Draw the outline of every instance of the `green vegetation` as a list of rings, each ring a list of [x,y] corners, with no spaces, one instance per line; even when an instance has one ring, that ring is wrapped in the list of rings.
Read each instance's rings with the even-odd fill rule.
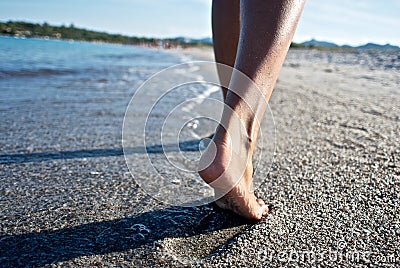
[[[77,28],[72,24],[68,26],[63,25],[61,26],[52,26],[47,23],[39,24],[17,21],[10,21],[6,22],[0,22],[0,35],[23,37],[51,38],[58,39],[75,40],[97,42],[140,45],[153,46],[159,46],[161,45],[166,48],[176,47],[176,46],[181,45],[185,47],[193,47],[210,46],[211,44],[195,40],[191,40],[188,42],[183,42],[179,39],[162,39],[126,36],[119,34],[111,34],[104,32],[100,32]]]
[[[290,48],[305,48],[308,46],[305,46],[305,45],[292,42],[290,46]]]
[[[103,32],[99,32],[76,28],[72,23],[69,27],[63,26],[52,26],[46,23],[38,24],[23,22],[15,22],[9,21],[5,23],[0,21],[0,34],[4,35],[28,37],[44,37],[62,39],[69,39],[87,41],[94,41],[114,43],[129,44],[149,43],[153,43],[157,40],[153,38],[146,38],[130,37],[118,34],[110,34]]]
[[[346,52],[356,49],[352,47],[338,46],[326,46],[313,44],[309,44],[301,43],[302,44],[292,42],[290,46],[290,48],[299,49],[312,49],[322,51],[329,51],[342,52],[340,51]]]

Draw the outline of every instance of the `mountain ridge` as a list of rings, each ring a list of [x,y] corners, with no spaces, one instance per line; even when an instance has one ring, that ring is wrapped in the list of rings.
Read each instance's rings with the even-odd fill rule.
[[[324,41],[319,41],[315,39],[311,39],[311,40],[303,42],[297,45],[303,46],[309,48],[317,47],[330,48],[344,48],[365,49],[400,49],[400,47],[398,46],[392,45],[388,43],[383,45],[370,42],[363,45],[356,46],[346,45],[337,45],[336,43]]]

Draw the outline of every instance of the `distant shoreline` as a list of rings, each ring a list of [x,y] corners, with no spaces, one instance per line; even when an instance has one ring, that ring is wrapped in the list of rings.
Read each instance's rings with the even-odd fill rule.
[[[82,41],[100,43],[106,43],[128,45],[134,45],[146,47],[170,48],[183,47],[193,47],[212,46],[212,44],[204,42],[200,40],[191,40],[187,41],[183,38],[165,38],[165,39],[141,37],[128,36],[120,34],[110,34],[105,32],[101,32],[77,28],[72,24],[69,26],[53,26],[46,23],[41,24],[18,21],[9,21],[7,22],[0,22],[0,35],[5,36],[21,38],[31,38],[50,39],[72,41]]]
[[[169,38],[155,38],[128,36],[120,34],[112,34],[104,32],[94,31],[76,27],[72,24],[68,26],[53,26],[46,23],[41,24],[37,23],[32,23],[20,21],[12,21],[0,22],[0,36],[6,36],[20,38],[30,38],[49,39],[71,41],[82,41],[98,43],[105,43],[125,45],[131,45],[143,47],[171,49],[172,48],[195,48],[212,47],[212,38],[194,39],[181,37]],[[340,46],[334,43],[319,41],[314,39],[301,43],[291,43],[291,48],[311,49],[341,51],[348,51],[361,49],[364,50],[399,50],[400,47],[388,44],[384,45],[369,43],[357,47],[346,45]]]

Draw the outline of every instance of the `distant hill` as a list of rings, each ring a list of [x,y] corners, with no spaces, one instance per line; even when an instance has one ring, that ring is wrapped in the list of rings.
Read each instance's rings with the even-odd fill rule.
[[[400,49],[400,47],[388,44],[382,45],[371,43],[367,43],[367,44],[360,46],[359,46],[356,48],[363,49]]]
[[[330,42],[322,41],[318,41],[314,39],[296,45],[295,47],[318,48],[316,47],[325,48],[335,48],[352,49],[350,48],[357,49],[400,49],[400,47],[388,44],[382,45],[377,44],[373,43],[368,43],[364,45],[359,46],[355,46],[345,45],[340,46],[334,43]]]
[[[199,39],[200,41],[200,42],[212,44],[213,42],[212,38],[208,37],[208,38]]]
[[[301,45],[304,45],[306,47],[324,47],[329,48],[340,47],[337,44],[329,42],[323,41],[318,41],[314,39],[312,39],[312,40],[301,43]]]

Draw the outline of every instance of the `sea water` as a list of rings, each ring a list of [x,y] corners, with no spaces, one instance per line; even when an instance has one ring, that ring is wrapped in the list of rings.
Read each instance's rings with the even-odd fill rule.
[[[9,37],[0,37],[0,86],[1,136],[0,147],[2,154],[11,153],[24,153],[92,148],[104,148],[121,146],[121,132],[124,113],[131,98],[139,86],[150,77],[165,68],[188,61],[187,57],[157,49],[152,49],[133,46],[72,41],[33,39],[24,39]],[[192,87],[190,95],[186,91],[176,95],[182,99],[192,96],[204,94],[204,89]]]
[[[133,46],[70,41],[0,37],[0,114],[0,164],[7,164],[31,162],[63,161],[67,159],[76,159],[80,161],[102,157],[123,156],[122,141],[122,132],[125,113],[132,97],[140,95],[129,128],[133,146],[128,147],[132,161],[127,164],[135,179],[158,177],[158,180],[150,180],[140,185],[152,196],[152,189],[157,190],[173,182],[177,185],[188,185],[187,189],[191,190],[192,184],[188,183],[189,176],[196,183],[203,183],[194,171],[198,167],[195,163],[200,155],[199,144],[202,136],[208,136],[213,133],[221,111],[202,102],[208,97],[221,98],[218,86],[201,83],[179,85],[179,79],[201,81],[205,78],[202,74],[194,74],[199,70],[193,65],[175,68],[172,74],[166,78],[177,83],[173,88],[164,88],[163,80],[146,88],[144,94],[137,94],[145,82],[162,70],[191,60],[188,56],[160,49]],[[197,119],[192,122],[188,116],[195,118],[198,107],[215,111],[215,121],[206,120],[202,123]],[[190,163],[191,172],[183,172],[181,167],[185,168]],[[167,195],[174,201],[175,194],[168,191]],[[215,76],[217,71],[213,70],[209,73]],[[142,126],[146,122],[146,133]],[[195,98],[191,103],[185,101]],[[168,94],[161,93],[168,89]],[[169,158],[165,162],[167,153]]]

